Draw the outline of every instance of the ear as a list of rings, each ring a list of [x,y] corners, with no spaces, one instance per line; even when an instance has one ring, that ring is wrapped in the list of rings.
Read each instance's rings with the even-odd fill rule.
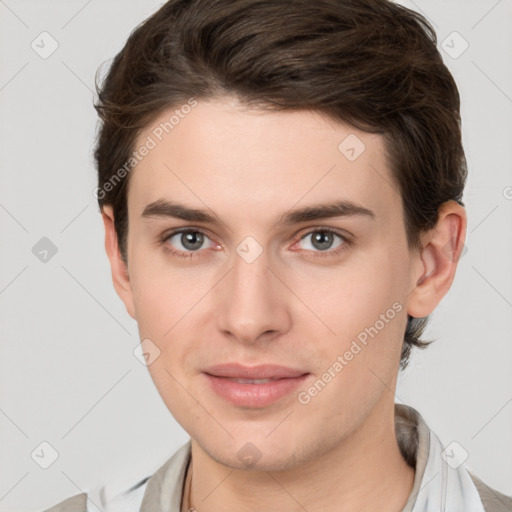
[[[417,271],[414,276],[413,289],[409,296],[407,304],[407,311],[409,315],[420,318],[427,316],[433,311],[451,287],[459,260],[465,248],[464,244],[466,234],[467,220],[465,209],[455,201],[451,200],[441,204],[437,225],[423,237],[424,245],[418,256],[417,265]]]
[[[116,291],[119,296],[125,305],[127,311],[130,316],[135,319],[135,314],[133,300],[133,295],[127,265],[122,258],[119,248],[118,239],[114,224],[114,218],[113,211],[111,206],[104,206],[101,211],[105,229],[105,248],[110,262],[113,282]]]

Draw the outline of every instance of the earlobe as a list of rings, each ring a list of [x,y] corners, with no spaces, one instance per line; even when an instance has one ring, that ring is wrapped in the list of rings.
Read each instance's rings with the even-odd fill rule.
[[[457,266],[464,248],[467,221],[465,209],[455,201],[451,200],[440,206],[438,221],[435,227],[425,237],[426,242],[418,256],[418,272],[413,276],[412,291],[409,295],[407,310],[409,315],[419,318],[429,316],[449,290],[453,282]]]
[[[105,230],[105,247],[111,268],[112,278],[115,290],[125,305],[127,311],[130,316],[135,319],[135,314],[133,302],[133,296],[130,279],[127,266],[122,257],[119,247],[117,234],[115,229],[113,212],[112,207],[108,205],[103,207],[101,212]]]

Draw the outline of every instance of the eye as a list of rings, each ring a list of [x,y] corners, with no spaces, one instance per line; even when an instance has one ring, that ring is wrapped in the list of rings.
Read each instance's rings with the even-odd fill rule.
[[[207,247],[203,247],[205,240],[209,240],[209,238],[204,232],[197,230],[182,230],[180,231],[176,231],[167,235],[163,240],[169,251],[178,256],[185,257],[191,257],[202,248],[209,248]],[[209,247],[217,245],[210,241],[211,245]]]
[[[305,249],[315,252],[327,252],[327,255],[338,254],[350,245],[350,241],[344,236],[335,230],[328,228],[321,228],[310,232],[303,236],[300,241],[311,240],[306,246]],[[336,238],[340,239],[335,245]],[[315,256],[325,256],[315,254]]]
[[[162,242],[166,250],[170,252],[173,256],[182,257],[196,257],[200,256],[201,249],[213,248],[218,249],[222,248],[217,244],[212,242],[208,235],[201,230],[193,229],[183,229],[178,231],[174,231],[162,237]],[[302,236],[299,242],[307,241],[309,237],[312,240],[303,249],[313,253],[313,257],[326,257],[339,254],[350,246],[351,241],[339,232],[331,228],[318,228]],[[207,239],[210,243],[207,247],[204,246]],[[337,238],[339,242],[335,243]]]

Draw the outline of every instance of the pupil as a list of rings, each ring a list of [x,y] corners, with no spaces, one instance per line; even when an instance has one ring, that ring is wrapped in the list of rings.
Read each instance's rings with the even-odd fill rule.
[[[314,236],[313,238],[315,247],[319,249],[328,249],[332,242],[332,233],[326,232],[317,232]]]

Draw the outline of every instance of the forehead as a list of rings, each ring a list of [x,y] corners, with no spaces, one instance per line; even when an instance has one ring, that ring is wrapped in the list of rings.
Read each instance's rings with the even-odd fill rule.
[[[227,215],[254,214],[261,221],[268,215],[269,220],[298,204],[302,206],[343,199],[361,204],[383,217],[395,209],[401,213],[401,201],[388,167],[383,138],[379,135],[369,134],[311,111],[283,111],[249,110],[230,97],[221,100],[195,103],[193,107],[180,109],[179,105],[163,112],[153,123],[140,133],[135,145],[136,150],[145,145],[151,148],[132,171],[128,197],[129,206],[140,214],[146,205],[159,199],[167,198],[200,208],[209,207]]]

